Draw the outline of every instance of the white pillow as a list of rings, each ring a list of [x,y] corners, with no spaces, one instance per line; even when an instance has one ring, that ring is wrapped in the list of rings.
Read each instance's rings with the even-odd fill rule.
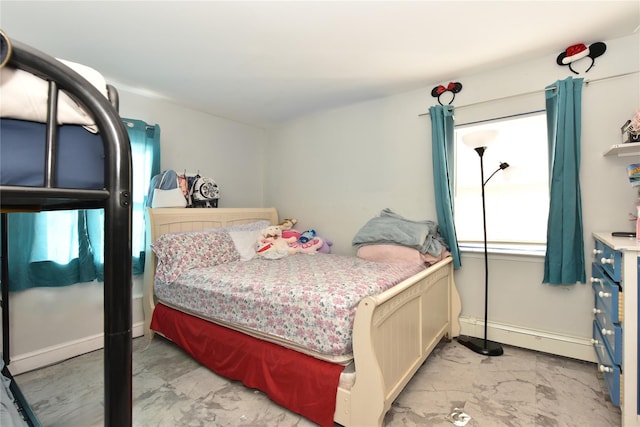
[[[271,225],[268,220],[261,220],[253,222],[214,228],[205,230],[208,232],[223,232],[228,233],[232,240],[236,249],[240,255],[241,261],[246,261],[253,258],[256,253],[255,245],[261,236],[261,230]]]
[[[230,230],[228,232],[240,256],[240,261],[246,261],[252,259],[256,254],[256,244],[261,235],[260,230]]]

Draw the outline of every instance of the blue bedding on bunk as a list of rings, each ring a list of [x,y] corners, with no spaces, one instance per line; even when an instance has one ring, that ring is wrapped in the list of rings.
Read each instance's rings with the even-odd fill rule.
[[[4,118],[0,120],[0,184],[7,185],[38,187],[44,186],[45,145],[46,137],[46,125],[42,123]],[[63,125],[58,127],[57,166],[55,177],[55,186],[62,188],[93,189],[104,189],[104,166],[105,160],[103,144],[100,134],[92,134],[81,126],[77,125]]]

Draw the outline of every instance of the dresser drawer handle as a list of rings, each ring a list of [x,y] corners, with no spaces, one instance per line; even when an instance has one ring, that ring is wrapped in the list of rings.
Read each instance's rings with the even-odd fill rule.
[[[602,313],[602,310],[597,308],[594,308],[592,309],[594,314],[598,314]]]
[[[598,369],[600,370],[598,371],[605,373],[609,373],[613,372],[613,368],[603,365],[599,365]]]
[[[604,252],[601,250],[597,249],[593,249],[593,255],[596,256],[600,255]]]
[[[598,283],[602,286],[604,282],[605,281],[601,278],[599,278],[591,277],[590,280],[591,283]]]
[[[591,340],[591,344],[596,345],[600,344],[599,341],[593,338]]]
[[[611,293],[602,291],[599,291],[598,293],[599,297],[604,298],[609,298],[611,297]]]
[[[608,258],[603,257],[602,259],[601,257],[601,263],[604,264],[614,264],[614,257]]]
[[[606,329],[607,328],[602,328],[601,332],[603,333],[601,334],[605,336],[610,335],[608,336],[616,334],[615,333],[615,331]]]

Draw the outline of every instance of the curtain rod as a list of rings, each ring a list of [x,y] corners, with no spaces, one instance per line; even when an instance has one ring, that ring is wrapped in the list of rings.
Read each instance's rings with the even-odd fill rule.
[[[509,99],[517,97],[526,96],[555,89],[555,85],[551,87],[539,90],[523,93],[497,98],[487,100],[461,106],[451,106],[452,109],[460,109],[478,105],[481,104],[498,101]],[[590,83],[617,78],[624,77],[629,75],[636,74],[640,73],[640,71],[634,71],[601,78],[589,80],[585,80],[585,87]],[[427,116],[431,114],[428,112],[419,114],[419,117]]]

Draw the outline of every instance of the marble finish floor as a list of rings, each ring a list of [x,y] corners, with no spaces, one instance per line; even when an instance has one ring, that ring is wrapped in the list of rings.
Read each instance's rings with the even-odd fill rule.
[[[530,426],[595,427],[620,425],[620,412],[608,399],[603,381],[594,364],[506,346],[504,355],[499,357],[484,357],[473,352],[454,341],[439,345],[394,403],[384,420],[384,426],[455,426],[447,417],[456,408],[460,408],[472,418],[465,424],[470,427]],[[200,365],[170,342],[156,336],[148,347],[145,338],[134,339],[133,370],[133,420],[135,426],[192,427],[198,426],[307,427],[315,424],[272,403],[264,394],[218,376]],[[87,427],[103,425],[103,374],[102,351],[97,351],[45,368],[16,376],[18,383],[43,425],[50,427]]]

